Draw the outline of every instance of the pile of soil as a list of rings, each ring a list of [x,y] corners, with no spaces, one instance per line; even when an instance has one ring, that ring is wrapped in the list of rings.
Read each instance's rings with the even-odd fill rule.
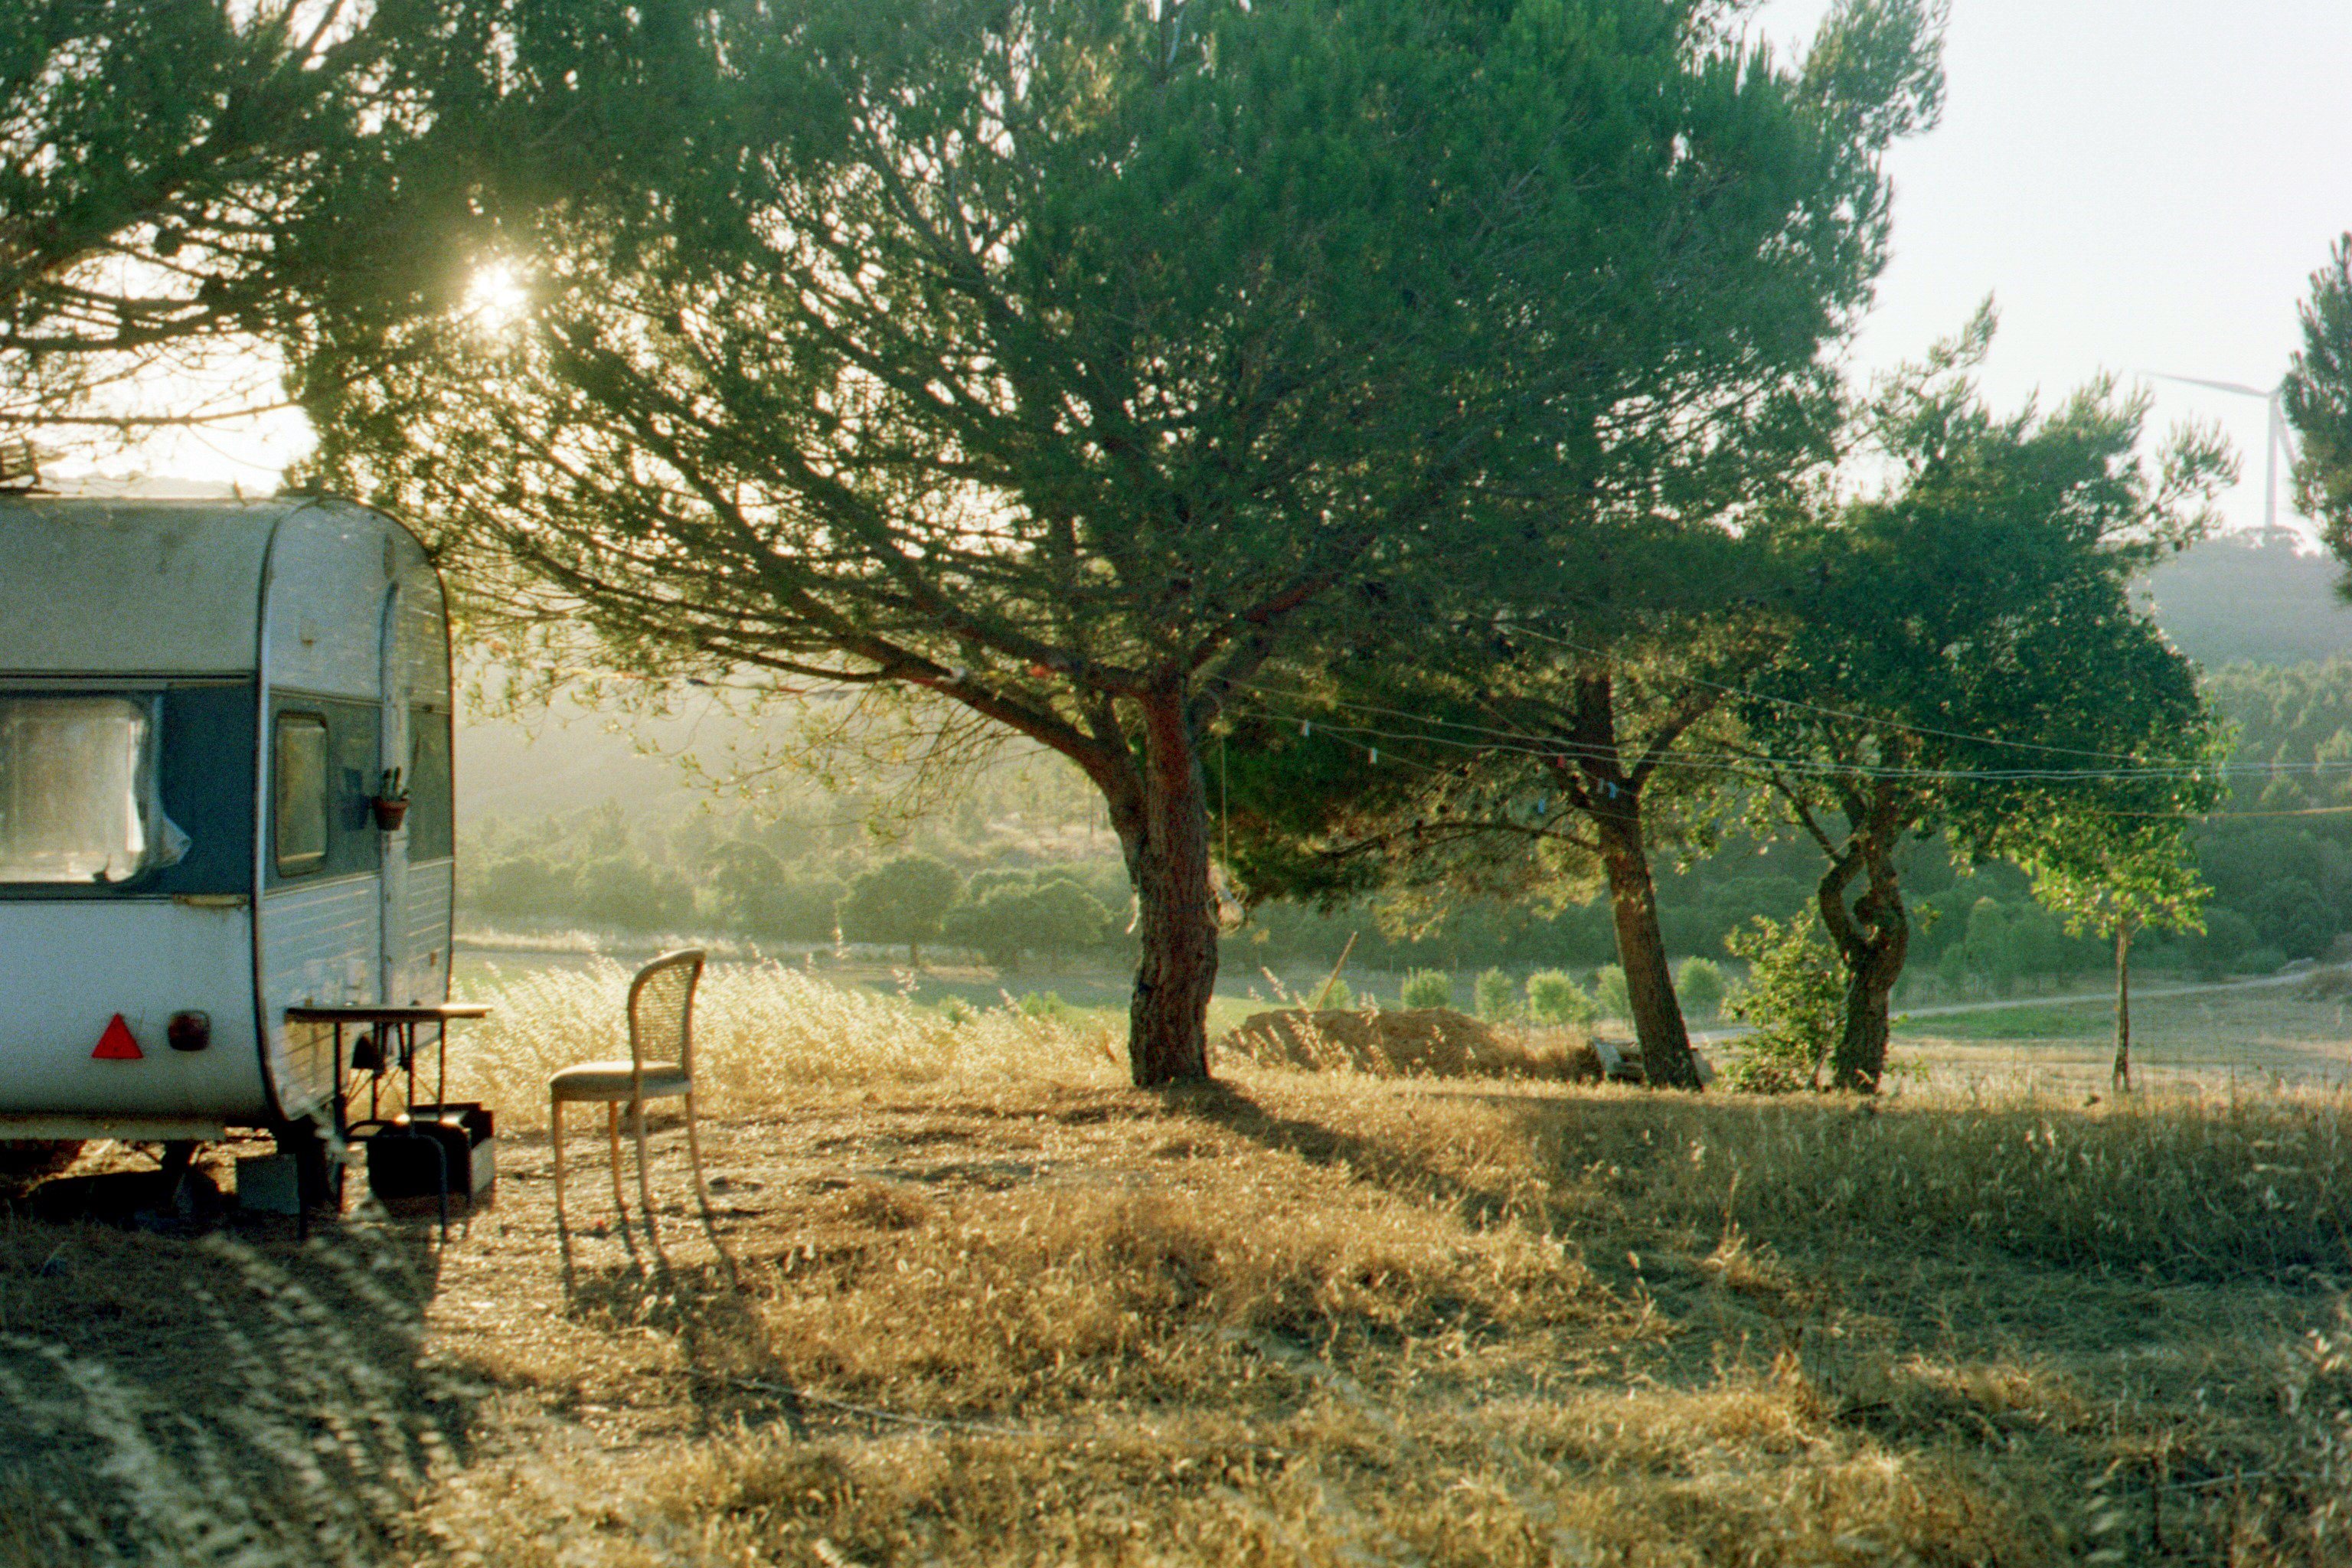
[[[1538,1079],[1558,1081],[1598,1081],[1602,1063],[1588,1044],[1572,1037],[1532,1045],[1507,1037],[1477,1019],[1447,1008],[1377,1011],[1284,1009],[1253,1015],[1217,1042],[1219,1049],[1263,1065],[1317,1070],[1354,1070],[1386,1077]]]

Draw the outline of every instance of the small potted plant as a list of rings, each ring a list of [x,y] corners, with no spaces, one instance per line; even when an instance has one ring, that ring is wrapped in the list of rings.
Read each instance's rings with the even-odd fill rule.
[[[379,791],[371,803],[375,823],[382,831],[395,832],[402,826],[410,804],[409,793],[404,783],[402,770],[394,767],[384,770],[380,782]]]

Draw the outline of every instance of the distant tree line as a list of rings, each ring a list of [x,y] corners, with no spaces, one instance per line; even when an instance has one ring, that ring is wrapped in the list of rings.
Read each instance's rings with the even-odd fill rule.
[[[489,821],[468,832],[460,859],[459,908],[467,920],[578,924],[648,933],[709,930],[755,942],[824,944],[845,942],[907,947],[910,963],[943,944],[1007,970],[1085,957],[1098,961],[1128,957],[1112,905],[1124,885],[1115,859],[1066,865],[992,849],[879,852],[853,839],[838,844],[790,821],[721,829],[703,816],[659,828],[609,805],[531,824]]]
[[[842,912],[850,889],[895,858],[854,831],[819,830],[789,819],[732,829],[697,816],[663,829],[611,806],[558,821],[469,825],[460,896],[468,915],[488,920],[558,920],[651,931],[700,925],[757,941],[940,943],[997,962],[1126,961],[1124,885],[1117,859],[1051,863],[957,811],[929,827],[914,859],[944,865],[952,874],[916,891],[904,923]],[[2352,805],[2352,658],[2291,666],[2235,665],[2204,676],[2204,690],[2238,738],[2231,795],[2189,836],[2195,868],[2212,889],[2202,931],[2158,935],[2143,943],[2140,963],[2186,978],[2268,973],[2291,961],[2326,959],[2352,930],[2352,815],[2257,816]],[[1353,937],[1352,968],[1397,972],[1574,971],[1585,984],[1617,955],[1606,902],[1465,897],[1402,926],[1373,900],[1326,909],[1308,901],[1265,901],[1226,943],[1241,964],[1331,964]],[[2099,940],[2069,934],[2061,917],[2037,902],[2031,875],[2005,860],[1968,868],[1937,841],[1916,842],[1903,852],[1915,917],[1912,970],[1934,977],[1938,999],[2010,995],[2081,980],[2108,961]],[[1812,851],[1793,838],[1732,836],[1679,867],[1663,857],[1654,869],[1664,947],[1678,958],[1725,958],[1729,939],[1759,916],[1780,921],[1805,909],[1813,896]],[[1038,904],[1036,888],[1058,883],[1085,893],[1087,902],[1050,893]]]

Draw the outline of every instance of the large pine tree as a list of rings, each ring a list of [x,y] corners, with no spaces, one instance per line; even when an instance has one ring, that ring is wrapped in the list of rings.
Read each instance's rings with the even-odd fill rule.
[[[319,471],[425,518],[478,572],[515,568],[534,636],[574,642],[560,658],[652,673],[924,689],[1068,757],[1100,791],[1124,848],[1140,912],[1129,1056],[1139,1084],[1201,1078],[1217,956],[1202,737],[1269,659],[1345,645],[1412,656],[1419,631],[1392,613],[1430,584],[1509,593],[1527,559],[1602,510],[1673,505],[1656,476],[1739,458],[1707,443],[1768,405],[1864,302],[1885,236],[1881,149],[1932,106],[1937,84],[1931,25],[1917,0],[1844,0],[1798,63],[1749,45],[1697,0],[1107,2],[1103,0],[803,0],[685,7],[516,0],[475,75],[419,89],[495,110],[449,120],[434,167],[476,167],[474,207],[534,292],[529,321],[500,338],[446,317],[352,308],[305,364],[326,447]]]

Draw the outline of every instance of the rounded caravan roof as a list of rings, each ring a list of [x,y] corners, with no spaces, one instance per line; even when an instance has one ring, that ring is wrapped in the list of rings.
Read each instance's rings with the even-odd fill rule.
[[[257,669],[264,574],[273,540],[284,521],[310,509],[364,516],[404,532],[397,519],[337,498],[288,497],[263,500],[131,500],[26,496],[0,498],[0,675],[143,675],[248,674]]]

